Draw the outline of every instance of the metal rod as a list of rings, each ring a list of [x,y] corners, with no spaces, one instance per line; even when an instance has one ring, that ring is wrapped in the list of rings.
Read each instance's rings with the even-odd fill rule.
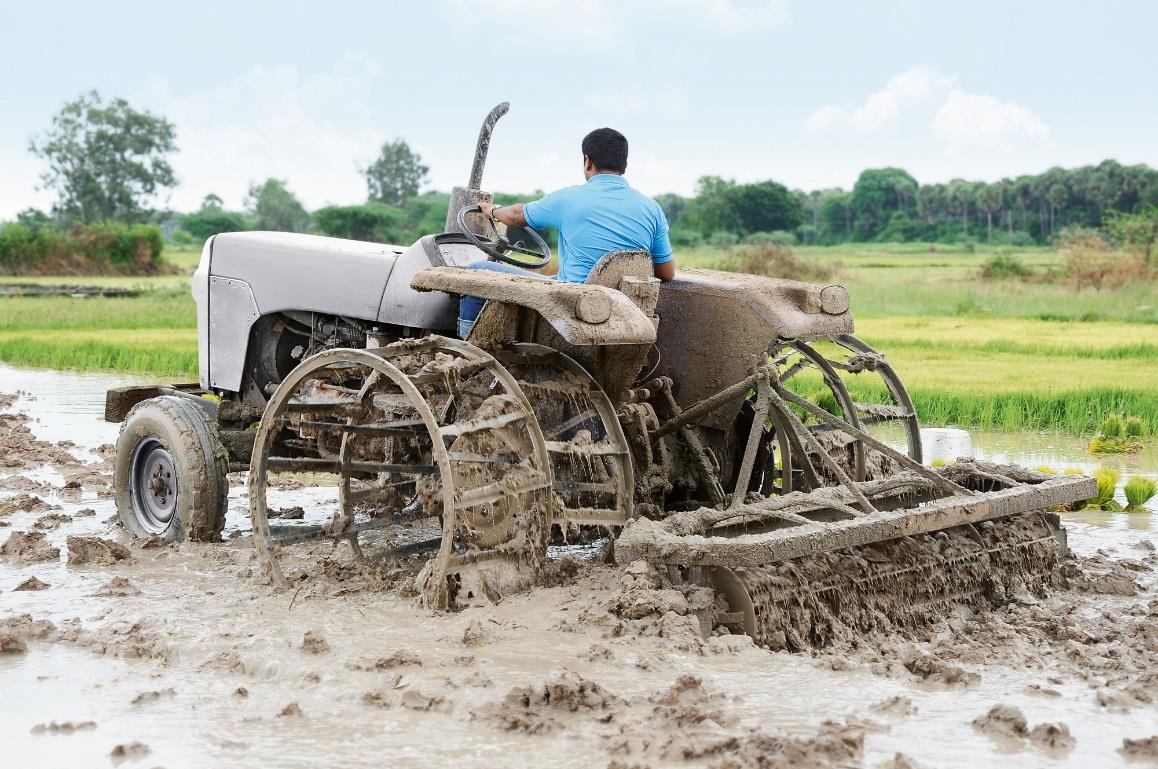
[[[758,385],[756,402],[752,421],[739,473],[736,477],[734,492],[729,507],[735,509],[745,498],[750,485],[754,462],[761,438],[764,432],[764,422],[770,406],[771,390],[766,380],[761,380]]]
[[[274,470],[305,472],[313,471],[331,473],[340,473],[344,469],[350,472],[365,473],[386,473],[431,474],[439,471],[437,466],[424,464],[397,464],[366,462],[350,462],[345,466],[339,461],[317,458],[289,457],[270,457],[267,461],[267,469]]]
[[[864,513],[876,512],[876,509],[857,485],[830,455],[823,445],[819,441],[787,407],[782,400],[773,404],[781,413],[795,432],[809,441],[825,466],[834,474],[856,499]],[[784,388],[776,386],[778,392]]]
[[[702,417],[723,406],[732,400],[747,393],[758,381],[766,376],[766,371],[762,369],[743,380],[732,385],[685,410],[668,421],[649,434],[653,438],[661,438],[674,432],[682,427],[696,422]]]
[[[798,396],[780,385],[775,385],[776,392],[787,400],[810,412],[815,416],[838,426],[843,430],[864,442],[875,449],[928,479],[950,494],[972,496],[974,492],[947,479],[887,445],[873,438],[863,431],[852,426],[842,419]]]

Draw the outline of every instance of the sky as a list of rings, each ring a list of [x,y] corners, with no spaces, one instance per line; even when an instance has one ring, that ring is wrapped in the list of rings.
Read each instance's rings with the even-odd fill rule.
[[[585,132],[605,124],[623,132],[630,141],[629,182],[646,193],[694,193],[697,178],[712,174],[745,182],[774,179],[793,188],[850,187],[865,167],[901,166],[923,183],[962,178],[987,180],[1114,159],[1158,166],[1158,59],[1153,44],[1158,4],[1140,1],[982,0],[964,3],[895,0],[427,0],[420,2],[200,2],[0,2],[0,209],[0,221],[29,206],[49,208],[55,196],[39,186],[44,164],[28,151],[29,140],[45,131],[61,104],[93,88],[173,121],[180,151],[172,159],[180,184],[158,204],[192,211],[209,192],[240,209],[250,183],[282,177],[309,208],[361,202],[367,193],[359,169],[372,161],[383,141],[404,138],[430,166],[427,190],[465,184],[479,123],[493,104],[508,100],[512,107],[496,128],[483,188],[528,193],[582,182],[579,144]]]

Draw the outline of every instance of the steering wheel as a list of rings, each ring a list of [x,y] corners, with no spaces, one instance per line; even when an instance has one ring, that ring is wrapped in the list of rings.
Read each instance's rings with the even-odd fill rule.
[[[462,208],[456,216],[459,229],[474,245],[494,260],[525,269],[538,269],[550,263],[551,251],[545,240],[533,229],[528,227],[525,231],[538,247],[538,250],[532,250],[526,247],[521,240],[512,243],[499,233],[490,217],[483,217],[490,222],[495,234],[493,239],[477,235],[467,227],[465,216],[470,213],[482,213],[479,205],[470,205]],[[508,256],[507,250],[527,255],[536,258],[529,261],[524,261]]]

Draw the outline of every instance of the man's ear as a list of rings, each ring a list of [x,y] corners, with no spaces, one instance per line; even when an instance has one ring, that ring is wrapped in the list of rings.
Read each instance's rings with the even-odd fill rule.
[[[595,170],[594,165],[588,156],[584,154],[583,157],[583,166],[585,171],[590,170]]]

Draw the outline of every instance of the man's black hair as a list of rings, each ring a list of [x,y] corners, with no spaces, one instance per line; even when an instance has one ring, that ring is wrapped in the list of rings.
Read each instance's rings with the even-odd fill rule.
[[[605,127],[593,130],[582,140],[582,153],[592,161],[597,171],[608,171],[618,173],[625,173],[628,155],[628,141],[624,135],[613,129]]]

